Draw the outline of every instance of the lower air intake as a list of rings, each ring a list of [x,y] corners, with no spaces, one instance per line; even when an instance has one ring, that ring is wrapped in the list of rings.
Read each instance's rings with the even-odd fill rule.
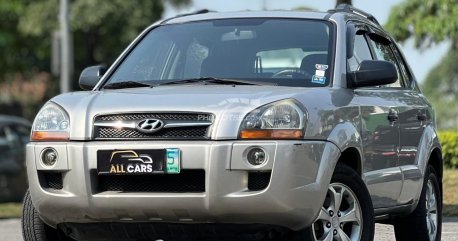
[[[127,192],[160,193],[201,193],[205,192],[205,170],[183,170],[178,174],[150,175],[96,175],[98,186],[98,192],[112,191]]]

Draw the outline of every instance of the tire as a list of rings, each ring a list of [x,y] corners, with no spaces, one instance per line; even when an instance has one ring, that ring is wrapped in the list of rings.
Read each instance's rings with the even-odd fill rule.
[[[373,241],[375,228],[374,217],[374,212],[371,198],[366,186],[359,175],[351,168],[343,164],[338,164],[333,175],[329,186],[327,195],[321,211],[316,221],[308,229],[294,233],[294,238],[284,240],[306,241],[304,240],[320,241],[324,240],[329,241],[335,240],[350,241]],[[335,208],[340,205],[334,205],[334,200],[339,200],[333,197],[343,197],[341,203],[340,208]],[[354,217],[350,214],[354,213]]]
[[[394,225],[395,236],[397,241],[408,241],[412,240],[419,241],[441,241],[442,215],[442,196],[441,191],[436,173],[432,166],[428,166],[427,170],[426,170],[424,182],[420,198],[416,208],[411,214],[406,217],[395,220]],[[435,229],[434,229],[431,222],[435,221]],[[431,199],[435,197],[435,200]]]
[[[27,191],[24,198],[23,205],[23,211],[21,221],[22,229],[22,233],[24,241],[65,241],[70,240],[60,235],[59,231],[47,225],[42,221],[34,207],[31,199],[29,191]]]

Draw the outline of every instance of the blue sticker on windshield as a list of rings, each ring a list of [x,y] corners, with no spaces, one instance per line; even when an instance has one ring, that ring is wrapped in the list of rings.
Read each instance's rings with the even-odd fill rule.
[[[310,82],[318,84],[323,84],[321,85],[325,84],[326,80],[326,77],[322,76],[319,76],[316,75],[312,76],[312,81]]]

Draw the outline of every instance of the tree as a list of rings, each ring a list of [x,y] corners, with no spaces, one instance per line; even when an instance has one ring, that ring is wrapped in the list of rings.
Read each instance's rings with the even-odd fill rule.
[[[164,10],[164,3],[168,1],[150,0],[138,0],[134,1],[116,0],[107,1],[102,4],[96,0],[71,0],[70,11],[71,24],[74,37],[75,55],[75,64],[76,70],[80,70],[86,66],[101,63],[110,64],[133,39],[146,27],[161,18]],[[58,7],[55,0],[36,0],[29,3],[24,15],[19,22],[19,27],[20,31],[29,36],[38,37],[43,38],[46,42],[51,42],[50,36],[58,27],[57,17],[58,11]],[[169,0],[170,3],[177,6],[188,4],[191,0]]]
[[[403,42],[410,38],[414,38],[416,47],[420,49],[429,47],[433,44],[440,43],[444,41],[450,41],[453,43],[451,47],[454,49],[458,49],[458,21],[456,21],[458,14],[458,5],[455,0],[432,0],[428,1],[418,0],[407,0],[392,8],[386,27],[386,28],[397,40]]]
[[[423,91],[428,97],[434,106],[438,122],[440,128],[445,129],[457,128],[458,114],[458,51],[449,51],[436,67],[435,65],[432,70],[428,75],[422,86]]]
[[[58,29],[58,0],[0,0],[0,106],[6,104],[14,104],[27,108],[19,111],[27,117],[32,118],[43,101],[58,93],[57,82],[50,76],[51,46],[53,33]],[[74,84],[76,88],[78,75],[84,67],[100,63],[111,64],[124,48],[146,27],[161,18],[166,5],[181,6],[189,4],[192,0],[138,0],[134,1],[114,0],[101,2],[96,0],[71,0],[70,11],[75,50],[75,69]],[[3,113],[9,111],[4,109]]]
[[[458,5],[455,0],[432,0],[428,1],[418,0],[406,0],[392,9],[387,23],[385,27],[397,41],[404,42],[409,39],[414,38],[416,48],[422,50],[439,43],[446,42],[450,42],[450,51],[429,74],[422,86],[423,93],[429,98],[436,110],[436,114],[439,128],[444,129],[454,128],[456,122],[458,95],[458,23]]]
[[[8,73],[14,73],[20,71],[24,71],[28,69],[32,66],[38,66],[42,67],[39,60],[40,54],[32,54],[31,51],[36,45],[35,38],[28,38],[18,33],[17,28],[20,18],[25,13],[25,8],[24,1],[20,0],[0,0],[0,77]]]

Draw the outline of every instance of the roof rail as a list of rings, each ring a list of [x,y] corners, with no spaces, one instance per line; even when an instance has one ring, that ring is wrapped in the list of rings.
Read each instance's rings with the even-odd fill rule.
[[[200,9],[202,10],[198,10],[188,13],[179,14],[173,17],[168,18],[162,21],[161,24],[173,19],[181,17],[189,16],[193,15],[202,14],[213,12],[215,12],[207,9]]]
[[[334,9],[332,9],[328,11],[330,13],[343,12],[356,14],[365,18],[366,18],[371,21],[378,25],[381,25],[373,15],[368,13],[349,4],[340,4]]]

